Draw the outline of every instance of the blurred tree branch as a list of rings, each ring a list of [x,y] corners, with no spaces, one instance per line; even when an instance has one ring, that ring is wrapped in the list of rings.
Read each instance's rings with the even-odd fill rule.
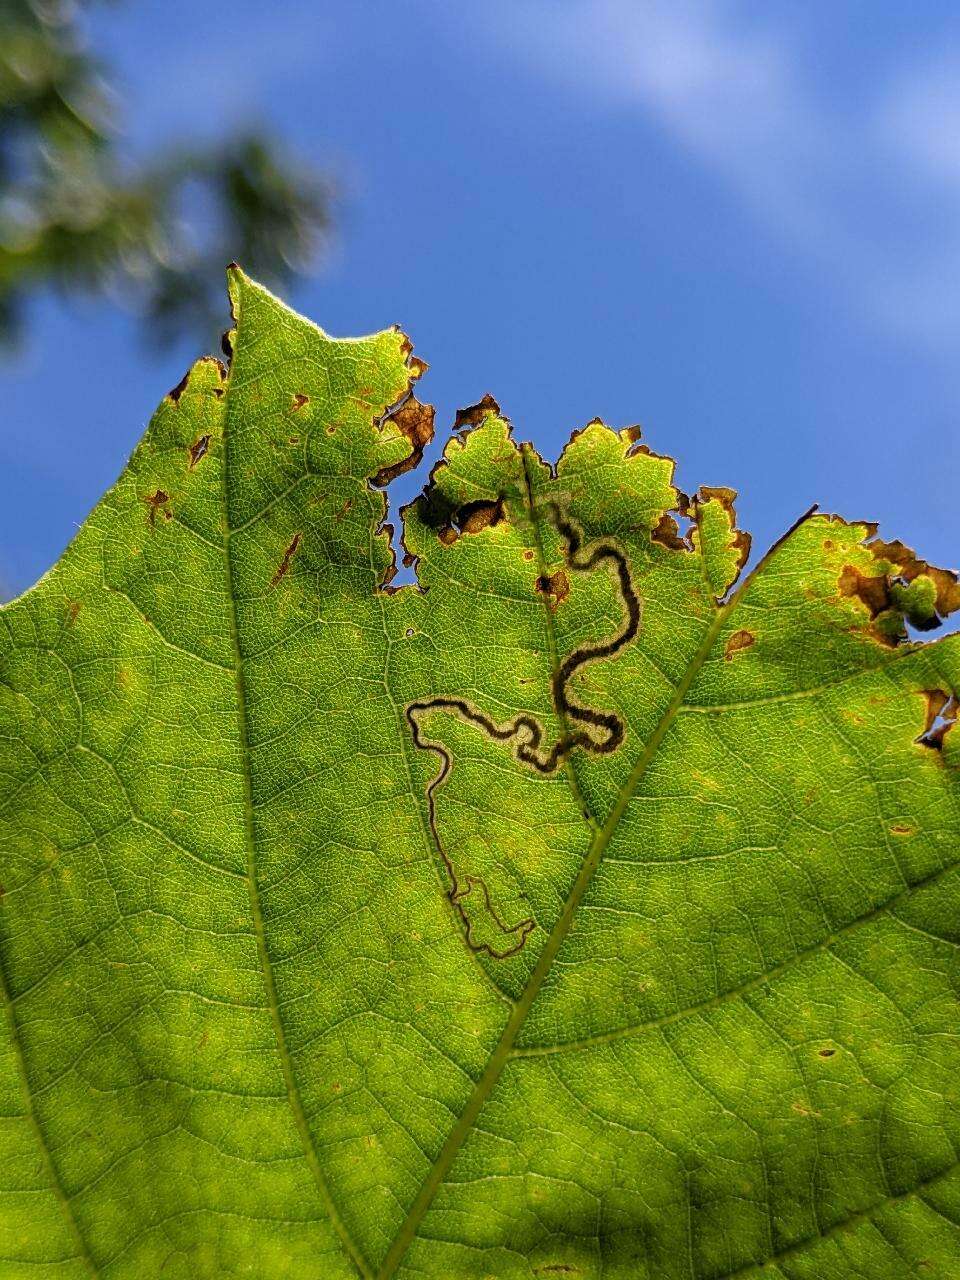
[[[154,163],[128,171],[118,154],[113,126],[113,97],[99,61],[84,47],[78,5],[67,0],[0,0],[0,342],[14,340],[24,323],[26,298],[45,283],[70,291],[119,291],[140,305],[152,341],[167,342],[190,326],[207,335],[223,313],[223,268],[232,257],[273,287],[282,288],[314,259],[329,227],[334,192],[328,180],[290,162],[270,137],[254,131],[205,147],[175,147]]]

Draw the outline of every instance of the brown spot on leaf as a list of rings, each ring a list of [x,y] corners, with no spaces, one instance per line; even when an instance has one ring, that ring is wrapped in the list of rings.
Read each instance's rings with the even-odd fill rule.
[[[394,328],[401,338],[400,351],[410,372],[411,382],[417,380],[428,370],[429,366],[427,362],[421,358],[413,355],[413,344],[411,340],[397,324]]]
[[[825,1059],[835,1056],[837,1050],[834,1048],[823,1048],[818,1051],[818,1056]]]
[[[309,403],[309,397],[302,393],[297,393],[293,395],[292,404],[292,410],[296,412]]]
[[[751,647],[755,644],[756,640],[755,634],[746,629],[741,629],[730,635],[725,648],[724,655],[725,661],[731,661],[735,654]]]
[[[915,834],[916,828],[910,824],[902,822],[892,824],[889,829],[892,834],[899,837],[905,837]]]
[[[901,541],[886,542],[876,539],[867,544],[867,548],[875,558],[891,563],[897,577],[909,584],[923,574],[932,580],[935,590],[935,608],[942,619],[960,608],[960,579],[955,571],[938,568],[919,558],[916,553]]]
[[[876,537],[876,525],[860,523],[867,529],[868,540],[861,543],[877,563],[878,572],[871,574],[848,564],[843,567],[838,581],[839,595],[857,598],[868,610],[874,624],[868,633],[883,645],[894,646],[908,638],[904,621],[923,631],[936,629],[948,615],[960,609],[960,580],[955,572],[934,566],[921,559],[901,541],[884,541]]]
[[[146,496],[145,501],[148,505],[149,511],[149,522],[151,526],[155,525],[158,511],[168,520],[173,516],[169,507],[170,495],[162,489],[158,488],[155,492]]]
[[[379,487],[385,486],[396,477],[413,469],[420,463],[425,447],[433,439],[435,410],[432,405],[422,404],[411,394],[397,407],[383,416],[378,423],[382,427],[391,421],[410,442],[411,451],[406,458],[382,468],[372,479],[372,483]]]
[[[547,576],[542,575],[536,579],[535,587],[537,592],[541,593],[548,597],[548,604],[554,609],[568,597],[570,589],[570,582],[567,573],[561,568],[551,575]]]
[[[672,513],[664,512],[661,516],[657,524],[651,531],[650,536],[652,540],[670,550],[679,551],[691,551],[691,545],[679,532],[679,526]]]
[[[191,370],[188,369],[176,386],[172,388],[168,394],[169,399],[176,405],[178,405],[181,397],[188,384]]]
[[[891,606],[888,581],[885,574],[870,576],[861,573],[854,565],[845,565],[842,570],[838,580],[840,595],[848,598],[855,597],[869,609],[871,620]]]
[[[928,690],[922,690],[921,694],[925,701],[925,722],[923,732],[927,734],[950,700],[950,693],[939,688]]]
[[[302,534],[298,531],[293,536],[284,553],[281,561],[270,582],[270,588],[276,587],[289,571],[293,559],[302,540]]]
[[[436,527],[439,539],[445,545],[451,545],[462,535],[474,535],[498,524],[505,518],[505,508],[503,498],[499,496],[495,501],[479,500],[456,507],[434,487],[422,495],[421,512],[427,523]]]
[[[820,1117],[822,1113],[811,1109],[798,1100],[791,1103],[791,1109],[796,1113],[804,1117]]]
[[[495,502],[481,500],[466,504],[458,509],[455,519],[461,533],[468,534],[476,534],[487,528],[498,524],[504,517],[504,506],[502,498],[498,498]]]
[[[477,404],[459,409],[456,414],[454,424],[454,430],[476,427],[488,416],[500,416],[501,412],[499,405],[491,395],[487,392]]]
[[[210,434],[203,434],[189,447],[189,469],[193,470],[198,463],[205,457],[208,451],[211,438]]]
[[[916,740],[919,745],[938,751],[943,751],[946,736],[956,722],[958,714],[958,704],[956,696],[939,688],[921,691],[926,703],[924,730]]]
[[[66,624],[68,627],[73,625],[82,607],[81,602],[75,601],[70,601],[67,610]]]

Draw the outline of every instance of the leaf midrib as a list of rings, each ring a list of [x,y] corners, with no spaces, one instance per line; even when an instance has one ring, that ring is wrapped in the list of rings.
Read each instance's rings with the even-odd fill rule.
[[[546,940],[527,983],[482,1074],[417,1193],[405,1219],[384,1258],[374,1280],[390,1280],[398,1268],[436,1194],[482,1108],[511,1057],[513,1047],[535,999],[572,924],[574,916],[631,799],[682,706],[689,688],[701,669],[725,623],[752,580],[786,538],[812,513],[808,511],[772,546],[725,604],[718,606],[703,638],[661,717],[624,784],[605,822],[597,829],[557,921]]]

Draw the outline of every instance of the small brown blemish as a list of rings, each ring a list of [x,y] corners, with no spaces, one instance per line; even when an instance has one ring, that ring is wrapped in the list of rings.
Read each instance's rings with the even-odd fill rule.
[[[273,576],[270,583],[271,588],[276,587],[289,571],[293,559],[302,540],[302,533],[296,532],[284,552],[281,562]]]
[[[297,393],[293,395],[292,406],[292,410],[296,412],[309,403],[309,397],[302,393]]]
[[[461,533],[468,534],[476,534],[489,527],[497,525],[504,517],[504,506],[502,498],[498,498],[495,502],[491,502],[482,500],[467,504],[459,508],[455,517]]]
[[[791,1108],[795,1113],[804,1117],[820,1117],[822,1113],[814,1110],[805,1105],[798,1100],[791,1103]]]
[[[395,330],[401,337],[400,351],[405,360],[406,365],[409,371],[411,383],[419,379],[429,368],[428,362],[413,354],[413,344],[409,337],[405,334],[399,326],[394,326]]]
[[[175,405],[179,405],[180,398],[187,387],[191,370],[188,369],[176,386],[168,393],[168,397]]]
[[[916,828],[912,825],[907,823],[899,822],[891,825],[889,829],[892,834],[899,837],[905,837],[915,834]]]
[[[669,512],[665,512],[661,516],[657,524],[651,531],[650,536],[653,541],[670,550],[689,551],[691,548],[689,543],[680,535],[677,521]]]
[[[208,452],[211,438],[210,434],[203,434],[189,447],[189,469],[193,470],[198,463],[205,457]]]
[[[925,721],[922,733],[928,733],[950,700],[950,693],[938,688],[919,691],[925,702]]]
[[[459,409],[456,414],[454,424],[454,430],[476,427],[488,416],[500,416],[500,407],[491,394],[487,393],[476,404]]]
[[[817,1051],[818,1056],[825,1059],[835,1056],[837,1050],[833,1048],[823,1048]]]
[[[528,549],[523,552],[523,558],[528,561],[534,559],[534,552]]]
[[[549,606],[554,609],[568,597],[570,589],[570,582],[567,573],[562,568],[549,576],[542,575],[536,579],[535,587],[536,591],[545,595],[548,599]]]
[[[82,607],[81,603],[77,601],[70,601],[67,610],[66,626],[72,626],[75,622],[77,617]]]
[[[956,696],[941,689],[935,688],[921,691],[926,704],[924,728],[916,740],[919,745],[938,751],[943,751],[946,736],[956,722],[958,714],[958,705]]]
[[[450,546],[458,540],[459,535],[456,530],[449,526],[444,526],[438,532],[438,537],[441,543],[446,546]]]
[[[162,513],[165,519],[169,520],[173,514],[169,508],[170,496],[166,491],[158,488],[155,492],[146,496],[145,500],[149,509],[149,522],[151,526],[155,525],[158,512]]]
[[[731,661],[736,654],[753,646],[756,642],[756,635],[747,629],[741,629],[730,635],[725,648],[724,655],[725,661]]]
[[[854,565],[845,565],[841,572],[837,583],[842,597],[857,597],[869,610],[871,620],[875,618],[890,606],[891,602],[887,579],[884,574],[869,576],[862,573]]]
[[[378,424],[381,428],[391,422],[408,439],[412,449],[406,457],[381,469],[372,479],[374,486],[383,487],[398,476],[415,468],[421,461],[425,447],[433,439],[435,410],[433,406],[419,402],[411,393],[399,406],[383,415]]]
[[[918,557],[914,551],[898,540],[889,542],[876,539],[867,544],[867,548],[875,558],[893,565],[897,577],[909,584],[922,574],[932,581],[935,592],[935,608],[941,619],[960,609],[960,581],[956,572],[936,567]]]

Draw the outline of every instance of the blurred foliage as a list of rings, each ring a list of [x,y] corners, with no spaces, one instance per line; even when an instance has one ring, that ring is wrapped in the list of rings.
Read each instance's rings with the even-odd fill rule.
[[[149,164],[134,168],[124,163],[116,144],[116,102],[101,62],[85,46],[81,4],[63,0],[0,0],[0,342],[14,340],[24,323],[26,299],[40,286],[51,283],[64,290],[118,292],[141,308],[152,341],[167,342],[190,326],[208,331],[223,316],[223,268],[232,257],[275,288],[282,288],[315,257],[329,224],[333,193],[328,181],[285,159],[273,138],[254,131],[202,147],[174,146]]]

